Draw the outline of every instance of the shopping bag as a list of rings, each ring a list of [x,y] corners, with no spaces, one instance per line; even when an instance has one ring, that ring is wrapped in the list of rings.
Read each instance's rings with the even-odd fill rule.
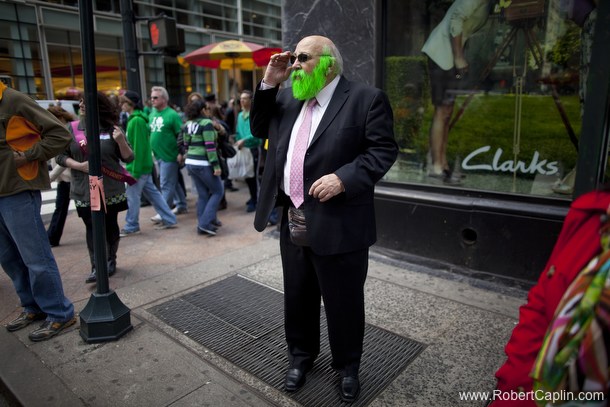
[[[229,172],[229,179],[234,180],[249,178],[254,177],[254,163],[253,159],[252,154],[249,148],[236,149],[237,151],[234,157],[228,158],[227,161]]]

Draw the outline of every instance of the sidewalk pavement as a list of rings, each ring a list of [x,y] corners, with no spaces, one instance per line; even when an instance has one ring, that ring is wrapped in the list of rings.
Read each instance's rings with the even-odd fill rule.
[[[189,213],[178,217],[179,225],[176,229],[154,230],[149,218],[155,214],[151,207],[142,208],[140,218],[142,233],[121,239],[118,255],[118,271],[110,280],[110,287],[131,310],[131,322],[134,329],[116,341],[88,345],[79,335],[79,324],[45,342],[33,343],[26,336],[36,327],[29,327],[14,333],[0,329],[0,381],[8,395],[8,406],[16,400],[24,406],[298,406],[286,393],[279,391],[192,341],[151,314],[148,309],[155,305],[237,274],[282,291],[282,280],[279,244],[273,226],[261,235],[252,228],[253,213],[246,213],[247,187],[242,183],[235,183],[241,190],[226,193],[229,209],[218,212],[223,225],[216,237],[196,235],[195,196],[189,195]],[[422,343],[427,346],[369,406],[482,406],[482,401],[459,401],[459,391],[491,391],[495,386],[494,372],[504,360],[503,349],[517,320],[518,308],[525,300],[525,291],[475,279],[438,268],[434,269],[390,258],[374,247],[372,251],[366,289],[366,307],[367,323]],[[70,212],[60,247],[53,248],[61,273],[66,295],[74,302],[76,311],[83,310],[96,286],[83,283],[90,271],[84,236],[84,226],[75,212]],[[3,326],[18,315],[21,309],[11,283],[5,273],[0,273],[0,322]],[[119,215],[121,227],[125,215]]]

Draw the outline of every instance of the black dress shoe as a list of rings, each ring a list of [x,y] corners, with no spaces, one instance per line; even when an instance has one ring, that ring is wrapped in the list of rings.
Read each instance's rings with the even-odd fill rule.
[[[116,272],[116,260],[108,260],[107,265],[108,275],[109,277],[114,275]]]
[[[96,283],[97,281],[96,273],[95,269],[93,269],[88,277],[86,278],[85,283],[89,284],[90,283]]]
[[[346,376],[341,378],[339,389],[342,402],[354,402],[359,395],[360,389],[360,385],[359,380],[357,376]]]
[[[286,374],[285,381],[285,390],[289,392],[293,392],[297,390],[303,386],[305,382],[306,376],[306,372],[304,369],[294,368],[289,368]]]

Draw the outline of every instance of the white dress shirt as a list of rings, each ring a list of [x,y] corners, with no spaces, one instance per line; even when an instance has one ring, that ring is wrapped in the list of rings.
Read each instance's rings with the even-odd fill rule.
[[[312,113],[312,122],[309,137],[308,145],[310,144],[333,95],[340,79],[340,76],[338,76],[320,91],[316,97],[318,103],[314,107]],[[282,189],[288,196],[290,189],[290,169],[296,136],[299,128],[304,118],[307,105],[310,100],[306,100],[293,126],[290,139],[283,175],[283,184]],[[304,194],[308,194],[306,190]]]
[[[312,113],[312,122],[310,130],[308,145],[310,144],[312,139],[334,93],[341,76],[336,76],[333,80],[320,91],[316,97],[318,103],[314,107]],[[296,136],[299,128],[304,119],[306,110],[309,100],[306,100],[292,128],[286,162],[284,167],[283,178],[283,182],[281,186],[282,190],[289,196],[290,186],[290,169]],[[274,88],[261,80],[260,90],[266,90]]]

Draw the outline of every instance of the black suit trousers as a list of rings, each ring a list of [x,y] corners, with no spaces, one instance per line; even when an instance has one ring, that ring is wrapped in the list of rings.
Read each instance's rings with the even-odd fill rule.
[[[344,375],[357,375],[362,354],[365,322],[364,303],[364,288],[368,267],[368,248],[352,252],[332,255],[317,255],[310,248],[294,245],[290,239],[285,208],[280,231],[280,245],[283,268],[285,312],[285,330],[290,367],[305,368],[310,366],[318,355],[320,348],[320,300],[323,299],[327,319],[329,338],[332,356],[332,367]]]

